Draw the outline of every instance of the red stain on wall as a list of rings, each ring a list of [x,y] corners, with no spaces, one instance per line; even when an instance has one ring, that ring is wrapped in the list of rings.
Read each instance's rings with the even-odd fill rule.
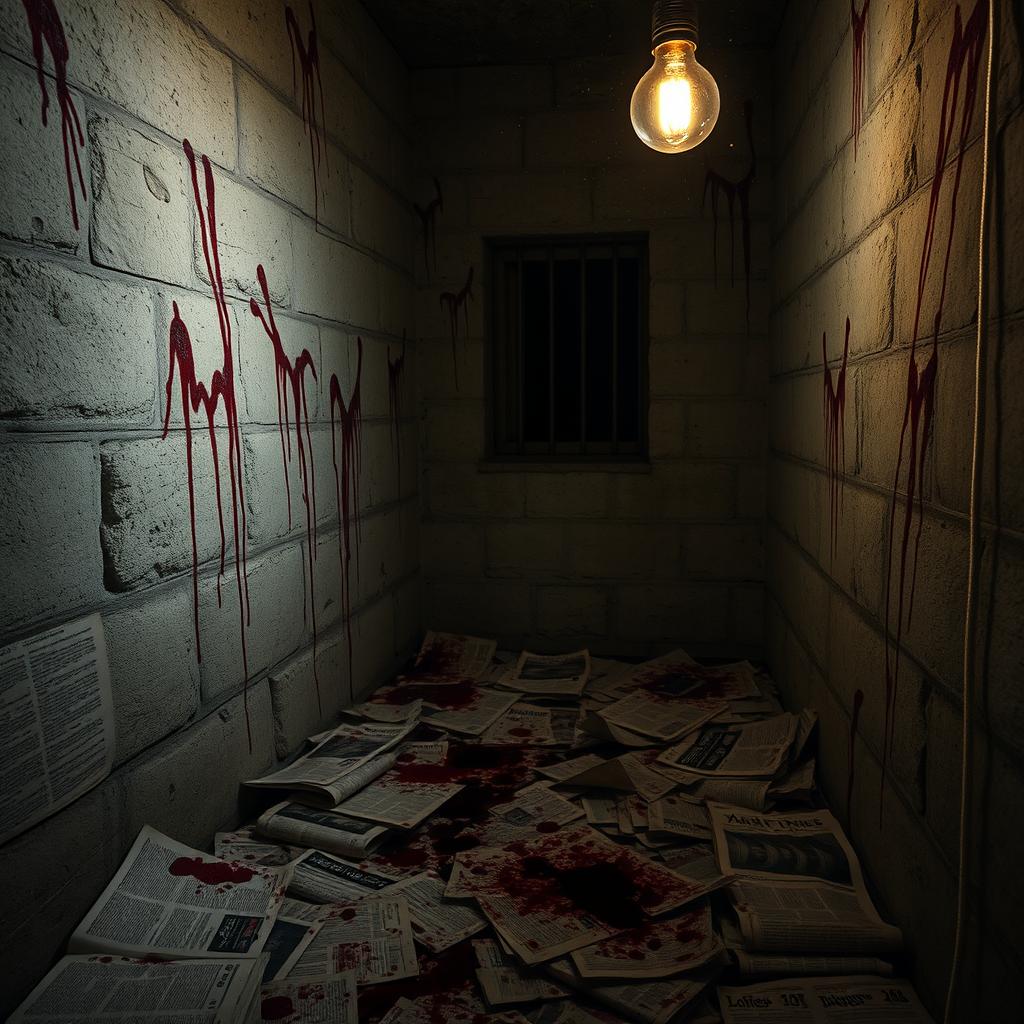
[[[988,0],[978,0],[967,23],[963,24],[959,3],[954,10],[954,27],[946,71],[935,162],[920,268],[904,412],[893,484],[887,562],[885,613],[886,642],[885,647],[886,702],[882,765],[882,793],[894,736],[900,648],[904,628],[911,624],[923,514],[924,465],[935,409],[935,389],[939,359],[938,339],[941,329],[966,143],[971,133],[988,19]],[[918,367],[917,348],[924,298],[930,271],[945,178],[952,166],[954,179],[948,196],[949,230],[942,264],[939,293],[934,316],[931,351],[922,369]],[[893,556],[897,526],[897,500],[901,479],[905,479],[906,498],[900,531],[895,613],[893,609]],[[963,103],[956,132],[956,112],[962,84]],[[915,498],[918,503],[917,528],[912,539]],[[955,141],[956,161],[948,163]]]
[[[835,382],[828,362],[825,332],[822,339],[822,349],[824,369],[824,388],[823,405],[825,432],[826,461],[829,487],[830,519],[830,550],[834,558],[837,547],[839,518],[845,469],[845,411],[847,370],[851,324],[847,317],[844,349],[841,364]]]
[[[716,285],[718,268],[718,226],[720,202],[723,197],[728,207],[730,238],[730,282],[735,284],[735,229],[736,207],[739,206],[743,252],[743,261],[746,290],[746,316],[749,327],[750,306],[751,240],[750,191],[756,176],[756,153],[753,132],[753,103],[748,99],[744,105],[744,111],[750,161],[747,173],[739,180],[733,181],[708,168],[705,179],[702,206],[706,205],[709,195],[714,228],[713,239],[713,254]]]
[[[424,208],[414,203],[414,208],[420,220],[423,237],[424,255],[424,264],[428,279],[431,271],[431,257],[435,272],[437,267],[436,222],[438,215],[443,212],[443,194],[439,180],[435,177],[433,181],[436,194]]]
[[[363,354],[363,343],[361,337],[357,339],[358,360],[355,380],[347,407],[336,374],[332,374],[329,386],[332,432],[332,458],[335,478],[339,535],[339,555],[343,612],[347,634],[350,677],[353,659],[351,617],[352,598],[350,572],[353,550],[353,533],[357,544],[359,539],[358,500],[359,481],[361,466],[360,442],[361,424],[361,404],[360,389]],[[341,466],[338,461],[338,428],[341,432]]]
[[[198,569],[191,417],[202,409],[205,416],[213,464],[216,500],[221,542],[217,587],[218,605],[221,599],[221,581],[225,566],[226,538],[220,475],[218,441],[215,420],[218,406],[223,405],[228,441],[228,457],[236,579],[239,602],[241,649],[245,683],[244,698],[247,730],[251,749],[251,732],[247,702],[248,672],[246,632],[250,617],[246,567],[247,546],[244,489],[244,458],[235,391],[235,374],[231,319],[220,268],[215,201],[215,182],[208,157],[202,156],[207,207],[204,211],[194,150],[186,138],[183,148],[190,166],[193,191],[198,213],[204,257],[216,305],[222,349],[222,364],[212,375],[209,386],[198,380],[190,335],[175,301],[169,333],[169,358],[163,438],[167,437],[170,426],[172,388],[177,367],[185,434],[192,550],[192,568],[195,632],[197,659],[201,662],[199,624]]]
[[[855,775],[855,740],[858,729],[860,715],[864,698],[863,690],[858,689],[854,692],[851,716],[849,741],[848,758],[847,809],[847,816],[851,814]]]
[[[395,454],[399,485],[401,484],[401,399],[402,381],[405,365],[406,339],[404,330],[401,353],[392,360],[389,345],[387,353],[388,385],[389,391],[389,416],[391,427],[391,439]]]
[[[76,195],[71,163],[73,157],[83,201],[87,196],[78,149],[84,146],[85,140],[79,118],[67,82],[67,67],[69,51],[61,19],[53,0],[23,0],[32,40],[33,53],[42,102],[41,113],[43,126],[47,126],[49,99],[45,78],[43,44],[49,49],[53,65],[57,99],[60,107],[63,144],[67,184],[74,227],[78,231],[79,223]]]
[[[468,309],[468,303],[473,298],[472,289],[474,269],[471,265],[468,272],[465,284],[457,293],[445,292],[440,295],[440,303],[447,311],[449,316],[453,363],[456,390],[458,390],[458,366],[457,345],[459,334],[459,315],[461,311],[464,317],[465,327],[467,338],[469,332]]]
[[[854,156],[856,161],[859,143],[859,137],[863,122],[865,57],[865,35],[870,4],[870,0],[865,0],[859,15],[856,10],[856,0],[850,0],[851,30],[853,49],[852,118],[852,126],[854,145]]]
[[[309,8],[311,26],[304,46],[298,21],[291,6],[285,5],[285,20],[291,46],[293,78],[293,89],[296,84],[296,64],[301,71],[302,87],[302,114],[305,132],[309,136],[314,192],[314,215],[317,222],[319,198],[318,171],[322,157],[328,172],[324,94],[321,76],[315,18],[311,2]],[[320,118],[317,118],[317,94],[319,94]]]
[[[315,472],[306,389],[306,371],[317,379],[316,369],[309,349],[304,349],[293,364],[286,354],[274,316],[265,270],[261,263],[256,271],[263,294],[266,316],[254,298],[250,300],[250,312],[261,324],[272,344],[274,353],[278,422],[287,501],[289,529],[292,524],[292,512],[289,475],[292,452],[290,406],[294,416],[295,447],[306,519],[308,584],[313,646],[313,675],[320,709],[320,687],[316,661],[317,635],[314,565],[317,556],[316,527]]]

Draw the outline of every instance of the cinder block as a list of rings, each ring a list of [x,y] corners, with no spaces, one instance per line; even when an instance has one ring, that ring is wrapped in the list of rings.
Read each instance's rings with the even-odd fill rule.
[[[483,401],[487,387],[484,372],[484,343],[478,339],[460,339],[457,348],[458,376],[457,387],[450,339],[437,340],[425,340],[418,343],[420,356],[417,366],[417,382],[422,400],[426,403],[455,399],[469,399]]]
[[[550,66],[540,65],[468,66],[457,69],[458,85],[458,99],[462,110],[468,112],[493,113],[500,112],[517,113],[549,107],[553,101],[553,74]],[[434,112],[450,108],[450,104],[434,106]],[[418,87],[423,81],[421,73],[416,76]]]
[[[292,255],[288,213],[279,205],[252,189],[239,184],[224,175],[215,175],[217,227],[221,275],[226,290],[239,295],[244,299],[256,298],[263,307],[262,288],[258,280],[257,267],[263,264],[271,299],[276,303],[286,305],[291,301]],[[210,278],[204,255],[201,231],[196,211],[194,259],[196,275],[209,286]]]
[[[301,547],[297,543],[260,558],[251,558],[247,567],[248,595],[248,621],[244,630],[249,679],[255,679],[303,646],[310,631],[308,601]],[[241,616],[235,567],[229,564],[221,581],[220,604],[218,600],[216,573],[200,579],[199,600],[202,697],[205,705],[221,702],[236,693],[246,679],[243,667]]]
[[[70,55],[68,70],[72,83],[124,109],[175,138],[189,137],[198,152],[205,152],[221,166],[233,167],[236,144],[233,78],[230,58],[219,52],[165,3],[153,0],[66,0],[59,8]],[[0,24],[20,54],[32,54],[28,23],[21,8],[10,7]]]
[[[427,407],[424,419],[425,437],[424,457],[432,461],[455,461],[478,460],[484,456],[484,411],[482,403],[465,401],[456,403],[434,404]]]
[[[813,656],[818,665],[827,665],[829,646],[829,610],[833,591],[825,578],[780,531],[770,525],[766,535],[767,579],[798,640]]]
[[[525,166],[531,168],[597,166],[630,162],[648,166],[652,165],[656,157],[640,144],[632,128],[628,112],[628,94],[622,94],[613,105],[603,109],[557,108],[529,113],[524,120],[525,140],[524,144]]]
[[[398,660],[394,651],[394,607],[390,597],[385,597],[360,610],[354,621],[352,691],[352,700],[357,703],[364,700],[373,690],[392,677],[397,667]]]
[[[593,217],[601,225],[630,225],[660,220],[667,218],[696,218],[701,216],[705,171],[703,163],[693,163],[681,168],[673,161],[667,160],[620,166],[599,167],[593,171]]]
[[[397,270],[382,262],[378,266],[378,286],[380,295],[378,325],[382,331],[396,339],[406,333],[411,336],[418,326],[416,321],[412,280],[406,272]]]
[[[525,497],[528,477],[522,473],[482,472],[473,463],[427,463],[424,468],[425,513],[436,518],[453,518],[459,520],[494,516],[503,517],[518,517],[525,514]],[[535,514],[542,516],[560,515],[554,508],[560,507],[557,497],[549,502],[541,492],[534,499]],[[555,483],[549,485],[561,491],[564,485]],[[567,511],[572,515],[578,514],[572,506]],[[585,498],[579,503],[585,506]],[[536,486],[543,490],[539,481]]]
[[[651,474],[620,474],[615,479],[615,514],[621,518],[644,520],[715,520],[733,518],[736,513],[736,467],[728,465],[672,463],[654,466]]]
[[[438,118],[422,122],[419,141],[419,165],[440,171],[467,170],[475,172],[519,169],[522,162],[522,120],[514,115]]]
[[[423,584],[423,628],[444,631],[468,632],[501,640],[526,635],[531,629],[531,608],[530,585],[519,581],[483,582],[427,581]]]
[[[185,156],[180,148],[171,149],[110,118],[95,116],[90,121],[91,162],[90,243],[93,262],[132,274],[187,287],[194,286],[192,218],[195,204]]]
[[[199,668],[196,657],[191,589],[183,584],[169,589],[152,591],[140,604],[123,607],[104,616],[104,630],[110,666],[117,740],[116,763],[122,764],[191,720],[198,711],[200,696]]]
[[[631,94],[637,80],[635,61],[625,62],[616,57],[593,56],[559,61],[554,65],[557,107],[580,106],[596,106],[605,107],[617,97]]]
[[[767,331],[769,313],[769,294],[765,282],[752,279],[749,284],[749,299],[747,292],[747,283],[740,274],[733,285],[725,274],[717,282],[691,281],[685,287],[685,321],[688,336],[712,337],[721,334],[733,335],[761,334]]]
[[[391,438],[390,423],[373,421],[363,424],[360,437],[361,451],[360,505],[363,510],[373,509],[396,500],[398,495],[398,470]]]
[[[432,579],[453,577],[478,578],[484,575],[484,531],[481,525],[471,522],[444,523],[427,521],[421,527],[423,572],[426,577]],[[507,526],[493,526],[488,529],[507,529]]]
[[[693,641],[707,645],[724,643],[729,635],[729,598],[727,588],[721,585],[664,583],[653,585],[632,585],[619,587],[616,592],[616,633],[623,636],[681,644]]]
[[[889,503],[886,497],[853,484],[842,489],[839,496],[838,519],[834,557],[827,550],[822,552],[821,563],[835,581],[866,609],[880,617],[883,613],[885,564]],[[823,528],[823,537],[828,538],[827,528]]]
[[[362,330],[372,330],[378,322],[378,280],[377,269],[372,259],[346,244],[314,231],[312,223],[294,217],[292,222],[294,262],[293,304],[296,311],[317,315],[329,320],[352,325]]]
[[[685,573],[714,579],[747,580],[764,578],[764,553],[763,530],[760,524],[739,524],[717,525],[703,524],[688,526],[684,531],[682,564]]]
[[[0,179],[4,180],[6,200],[0,213],[0,236],[34,244],[46,245],[77,253],[81,236],[74,229],[65,171],[59,119],[51,118],[48,128],[41,124],[41,98],[37,79],[30,70],[5,57],[0,63],[0,103],[6,113],[0,122]],[[83,201],[78,181],[74,178],[80,223],[84,224],[88,215],[88,202]],[[81,119],[85,117],[84,104],[80,95],[73,91],[72,98]],[[88,183],[88,150],[79,152],[83,173]],[[23,11],[19,9],[16,14],[23,18]]]
[[[563,524],[555,522],[548,523],[528,522],[491,523],[486,530],[486,575],[493,577],[549,577],[553,575],[565,575],[566,544]]]
[[[572,472],[568,473],[535,473],[526,475],[526,515],[530,517],[551,518],[602,518],[607,515],[610,501],[611,481],[608,474]]]
[[[305,536],[307,523],[303,481],[301,476],[296,437],[293,428],[287,433],[285,444],[291,444],[291,458],[286,462],[282,454],[282,439],[277,430],[248,435],[244,440],[246,479],[246,526],[250,545],[257,550],[290,535]],[[330,462],[317,461],[317,455],[323,454],[323,445],[305,447],[311,504],[315,497],[313,488],[318,467],[322,473],[332,473]],[[324,520],[328,511],[316,505],[317,519]],[[323,432],[318,429],[317,441]],[[333,504],[329,512],[333,517]],[[305,432],[302,443],[306,445]]]
[[[401,663],[418,649],[421,636],[421,608],[420,595],[421,579],[413,578],[395,589],[393,593],[395,623],[396,653]]]
[[[153,344],[153,303],[147,290],[123,283],[72,272],[56,263],[0,258],[0,301],[3,307],[0,352],[6,367],[0,386],[0,416],[7,419],[86,423],[100,419],[105,423],[148,425],[152,418],[155,395],[153,383],[156,371]],[[69,336],[77,343],[68,345]]]
[[[769,517],[774,524],[820,565],[829,565],[830,554],[829,511],[826,478],[823,474],[797,462],[775,457],[770,464],[771,477],[769,489]]]
[[[717,227],[718,261],[716,266],[709,257],[715,245],[716,225],[708,206],[702,206],[686,218],[651,222],[649,237],[649,267],[652,280],[717,279],[725,283],[744,278],[744,251],[741,220],[737,211],[731,223],[726,209],[720,212]],[[762,279],[769,273],[771,247],[770,226],[765,219],[752,220],[750,224],[751,236],[750,256],[752,277]]]
[[[765,622],[766,614],[765,587],[737,587],[732,590],[733,613],[733,635],[738,644],[747,645],[762,651],[766,638]]]
[[[412,260],[413,211],[393,193],[355,164],[352,168],[352,229],[355,240],[404,268],[412,270]]]
[[[300,116],[274,96],[249,74],[242,72],[238,75],[238,104],[240,169],[252,181],[309,215],[314,213],[313,167],[310,140]],[[326,170],[321,162],[318,180],[322,184],[326,176]],[[282,43],[287,41],[282,30]]]
[[[394,579],[400,576],[402,556],[399,537],[400,531],[400,516],[397,507],[386,511],[365,517],[361,524],[361,535],[359,545],[358,600],[360,604],[369,603],[383,593]]]
[[[586,229],[591,224],[591,172],[584,170],[568,170],[560,172],[501,173],[475,175],[466,181],[470,223],[482,233],[506,233],[527,234],[533,232],[565,231]]]
[[[648,411],[648,449],[650,458],[654,460],[681,457],[687,453],[687,427],[688,409],[685,403],[672,400],[655,400],[650,403]]]
[[[0,980],[0,1014],[12,1013],[55,960],[64,952],[68,937],[111,878],[127,846],[119,784],[117,777],[106,781],[62,811],[4,845],[2,858],[5,880],[5,896],[0,919],[0,953],[19,969],[4,971]]]
[[[240,782],[260,777],[272,766],[274,755],[273,719],[268,685],[265,681],[251,685],[245,695],[238,694],[182,733],[175,734],[125,767],[120,776],[123,788],[125,831],[131,839],[147,824],[184,843],[200,849],[211,849],[215,831],[236,827],[240,819]]]
[[[96,519],[98,503],[98,466],[93,448],[85,443],[6,444],[0,448],[0,470],[7,483],[0,494],[0,536],[4,553],[4,573],[8,583],[0,597],[0,618],[6,631],[43,617],[67,618],[84,606],[98,604],[102,599],[102,557],[96,534]]]
[[[687,447],[690,455],[698,457],[756,457],[761,455],[764,449],[764,428],[765,410],[759,402],[736,402],[727,400],[715,402],[694,401],[688,404],[686,425]]]
[[[536,633],[542,637],[568,640],[577,637],[606,637],[609,629],[609,595],[605,589],[596,587],[562,587],[547,586],[536,588],[537,612]]]
[[[192,568],[192,551],[185,439],[182,431],[174,431],[165,439],[155,438],[105,442],[100,449],[102,492],[102,518],[100,530],[106,588],[113,591],[128,590]],[[200,562],[219,556],[220,540],[213,464],[207,431],[199,428],[193,436],[193,467],[197,548]],[[219,449],[220,475],[225,529],[229,550],[232,542],[232,512],[227,451]]]
[[[677,575],[679,567],[679,534],[674,526],[645,526],[610,523],[579,523],[572,526],[567,537],[573,577],[580,578],[635,579]]]

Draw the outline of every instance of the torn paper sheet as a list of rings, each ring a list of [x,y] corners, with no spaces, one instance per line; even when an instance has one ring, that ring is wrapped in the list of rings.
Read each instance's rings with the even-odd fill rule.
[[[524,651],[520,655],[515,666],[500,679],[498,685],[534,696],[580,697],[590,677],[590,655],[587,649],[571,653],[547,656]]]
[[[71,936],[69,953],[102,952],[130,956],[253,958],[259,955],[271,931],[291,873],[290,867],[273,867],[224,861],[181,844],[148,827],[144,826],[117,873]]]
[[[518,695],[481,688],[472,684],[465,701],[460,700],[457,707],[444,707],[435,702],[441,698],[425,703],[422,720],[433,727],[468,736],[480,736],[517,702]]]

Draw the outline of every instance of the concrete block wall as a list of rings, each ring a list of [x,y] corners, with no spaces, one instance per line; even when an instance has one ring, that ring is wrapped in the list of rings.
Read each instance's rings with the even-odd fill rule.
[[[864,122],[856,155],[851,130],[853,48],[848,3],[791,2],[774,58],[783,73],[776,94],[771,323],[770,468],[767,550],[769,662],[789,700],[819,709],[822,732],[820,774],[827,792],[860,847],[885,911],[905,930],[915,979],[928,1006],[940,1017],[952,952],[959,815],[963,640],[980,199],[981,133],[980,98],[966,149],[937,358],[934,419],[924,461],[919,555],[912,619],[902,632],[892,745],[883,802],[880,789],[886,701],[885,655],[887,571],[892,503],[928,204],[934,175],[941,103],[956,4],[895,0],[871,5],[867,27]],[[997,80],[994,212],[984,457],[976,709],[977,737],[971,784],[974,810],[970,848],[970,931],[957,1021],[998,1021],[1012,1016],[1002,997],[1024,978],[1016,910],[1024,901],[1019,872],[1012,868],[1019,846],[1024,770],[1020,588],[1024,561],[1019,432],[1021,401],[1010,381],[1023,356],[1019,166],[1024,153],[1020,51],[1011,2],[996,3],[1001,28]],[[823,411],[822,331],[833,381],[839,374],[846,316],[851,320],[841,504],[833,552]],[[949,229],[949,199],[956,165],[954,148],[941,196],[934,253],[924,292],[918,366],[928,358]],[[906,488],[906,458],[896,501],[891,633],[899,591],[898,567]],[[854,789],[846,807],[854,693],[865,694],[853,745]],[[959,137],[964,84],[953,125]],[[960,5],[965,21],[975,8],[970,1]]]
[[[436,220],[436,260],[420,234],[416,264],[420,407],[423,423],[423,612],[425,625],[495,634],[503,643],[551,650],[588,645],[595,651],[641,656],[685,643],[696,655],[756,655],[762,650],[766,392],[771,119],[766,52],[709,50],[702,57],[719,82],[724,100],[719,126],[700,151],[673,157],[652,153],[636,139],[628,119],[631,91],[651,61],[646,53],[543,65],[423,70],[412,75],[419,175],[415,200],[426,208],[440,182],[444,205]],[[638,467],[611,463],[558,466],[496,462],[489,457],[486,418],[488,400],[485,250],[488,237],[617,232],[649,233],[649,463]],[[736,281],[729,278],[729,217],[719,214],[720,262],[717,279],[711,254],[714,224],[701,199],[708,165],[736,181],[748,170],[743,103],[754,99],[754,127],[759,159],[752,195],[751,317],[746,324],[739,216],[735,223]],[[456,340],[457,385],[448,319],[438,296],[463,288],[470,266],[475,273],[467,325]]]
[[[418,639],[418,487],[413,280],[414,225],[407,71],[355,0],[315,2],[327,123],[318,202],[314,197],[310,155],[281,0],[59,0],[69,53],[67,82],[86,137],[81,156],[88,201],[79,200],[80,230],[70,216],[56,88],[48,51],[49,124],[45,128],[24,6],[0,3],[0,171],[7,191],[0,215],[2,314],[0,393],[0,548],[3,552],[0,645],[94,611],[102,614],[110,656],[117,735],[113,775],[88,795],[0,849],[5,888],[0,945],[0,1016],[5,1016],[47,968],[144,823],[201,848],[241,818],[239,782],[266,771],[395,669]],[[193,632],[192,559],[183,421],[176,378],[167,440],[161,438],[173,302],[194,340],[198,378],[206,382],[222,361],[217,311],[206,268],[183,138],[212,160],[222,276],[233,335],[248,529],[249,683],[244,691],[232,534],[227,431],[218,411],[218,439],[229,551],[220,607],[216,590],[220,546],[209,439],[203,413],[192,416],[202,664]],[[283,346],[291,360],[307,348],[319,373],[307,386],[317,518],[317,549],[311,582],[301,483],[293,450],[289,525],[272,345],[248,307],[251,296],[264,306],[255,270],[263,262]],[[336,372],[346,401],[356,380],[358,335],[364,339],[358,565],[352,572],[353,652],[348,650],[341,595],[328,383]],[[403,416],[393,436],[386,361],[401,348],[404,328],[411,336],[399,389]],[[314,652],[309,592],[312,581],[319,630]],[[309,5],[293,5],[306,40]],[[318,706],[313,673],[315,657],[323,704]]]

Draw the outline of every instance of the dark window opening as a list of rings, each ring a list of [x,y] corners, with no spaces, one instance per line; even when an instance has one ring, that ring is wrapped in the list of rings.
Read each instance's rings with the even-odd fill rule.
[[[646,456],[647,244],[645,237],[626,235],[539,239],[497,240],[489,245],[493,391],[492,396],[493,454],[498,457],[538,460],[639,460]]]

